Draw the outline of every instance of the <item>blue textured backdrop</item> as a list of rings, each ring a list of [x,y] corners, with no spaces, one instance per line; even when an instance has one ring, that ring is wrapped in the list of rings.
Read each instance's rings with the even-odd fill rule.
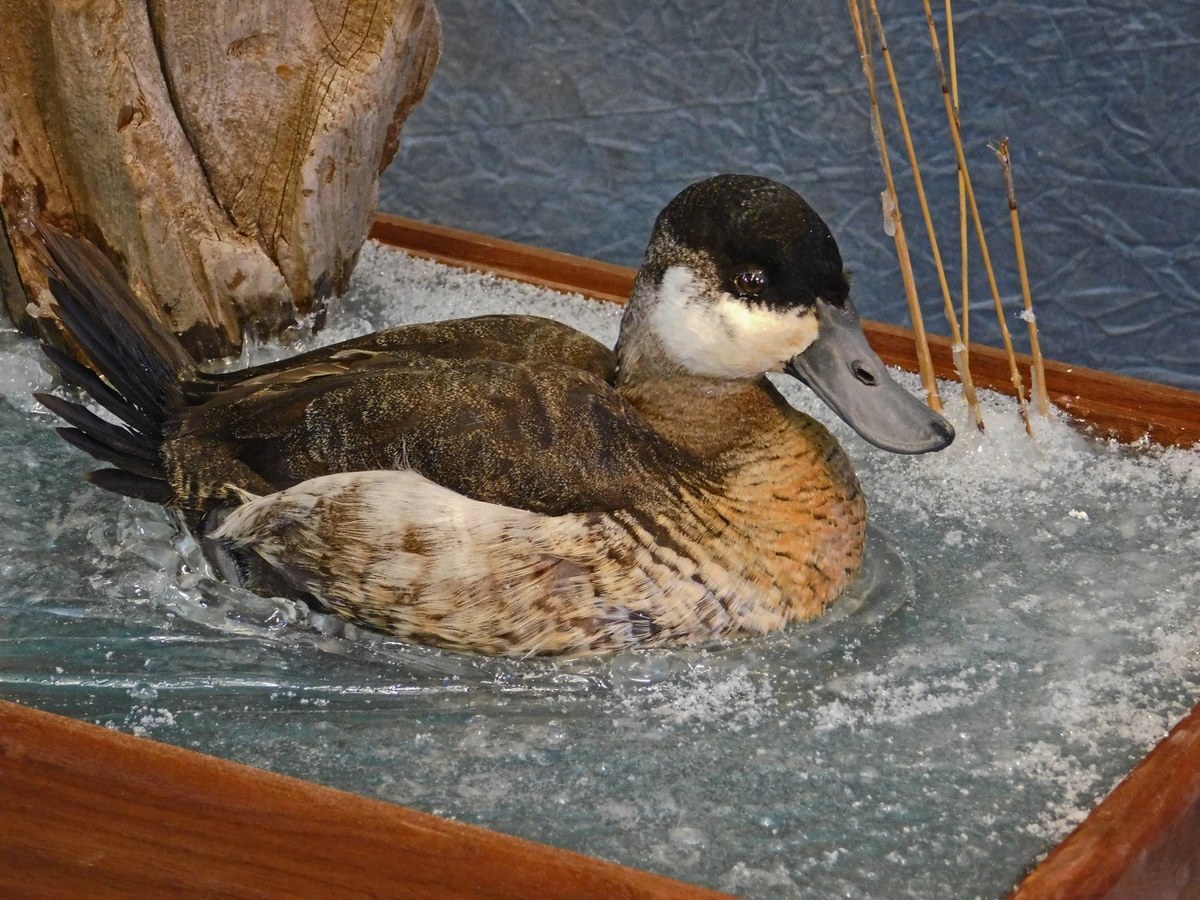
[[[384,210],[636,266],[655,214],[674,193],[691,181],[725,171],[753,172],[784,180],[804,194],[829,223],[855,276],[857,302],[868,317],[905,324],[907,315],[891,240],[883,232],[879,196],[882,179],[871,134],[865,86],[845,4],[810,0],[745,5],[707,0],[609,0],[603,3],[539,0],[486,3],[440,0],[446,48],[429,96],[407,124],[403,149],[383,181]],[[1047,356],[1200,390],[1200,4],[1193,0],[1024,3],[1009,1],[956,7],[961,95],[969,159],[1007,307],[1015,315],[1020,299],[1001,173],[987,142],[1010,135],[1034,298]],[[958,212],[953,157],[921,4],[881,4],[953,283],[958,276]],[[930,329],[948,333],[916,200],[902,184],[902,201]],[[999,342],[986,281],[974,278],[972,339]],[[899,134],[889,134],[894,160],[907,173]],[[1024,348],[1024,325],[1010,315],[1010,327]]]

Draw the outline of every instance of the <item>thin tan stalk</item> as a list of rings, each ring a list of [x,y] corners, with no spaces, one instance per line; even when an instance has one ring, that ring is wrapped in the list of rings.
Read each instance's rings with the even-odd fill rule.
[[[1019,413],[1027,432],[1033,434],[1024,388],[1007,324],[1002,302],[964,152],[960,121],[952,100],[940,46],[929,0],[923,0],[924,7],[941,84],[944,102],[957,157],[972,218],[1009,363],[1011,380],[1016,394]]]
[[[881,54],[885,62],[910,165],[941,289],[946,317],[951,329],[955,361],[967,404],[977,428],[982,431],[984,423],[973,380],[962,356],[961,348],[964,344],[931,214],[896,72],[888,46],[886,34],[876,0],[869,0]]]
[[[969,219],[963,173],[960,168],[957,173],[959,196],[959,231],[961,278],[961,317],[962,348],[958,351],[961,355],[964,368],[969,368],[970,326],[969,246],[968,234],[969,228]],[[945,0],[945,12],[947,27],[947,38],[952,101],[957,114],[961,117],[961,108],[959,100],[956,49],[952,0]]]
[[[1025,310],[1024,318],[1028,324],[1033,362],[1033,376],[1032,395],[1037,409],[1043,417],[1048,417],[1050,406],[1045,383],[1045,373],[1027,270],[1012,168],[1009,141],[1006,136],[994,148],[999,157],[1006,183],[1011,221]]]
[[[920,374],[930,407],[939,412],[943,409],[923,321],[896,189],[884,132],[882,114],[879,104],[871,52],[859,5],[859,0],[847,0],[868,85],[875,135],[885,176],[884,211],[892,223],[892,235],[896,245],[897,254],[913,327]]]

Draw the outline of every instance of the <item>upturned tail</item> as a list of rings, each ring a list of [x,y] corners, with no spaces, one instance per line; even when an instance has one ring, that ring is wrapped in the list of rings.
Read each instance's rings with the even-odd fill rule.
[[[105,256],[92,244],[69,236],[45,223],[36,225],[50,287],[63,328],[82,350],[89,364],[81,364],[65,352],[45,344],[44,351],[66,378],[120,420],[121,425],[104,420],[80,404],[47,393],[35,393],[37,401],[70,424],[57,430],[66,441],[114,467],[88,473],[91,483],[116,493],[165,505],[174,497],[160,453],[170,413],[186,406],[185,385],[196,380],[196,364],[175,336],[140,304],[128,285]]]

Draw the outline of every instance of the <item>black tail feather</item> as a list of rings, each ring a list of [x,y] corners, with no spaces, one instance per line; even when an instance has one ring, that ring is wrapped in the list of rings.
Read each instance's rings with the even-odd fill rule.
[[[174,498],[160,454],[165,428],[173,413],[187,406],[184,386],[197,378],[196,365],[176,337],[144,308],[107,258],[93,244],[70,237],[45,223],[38,223],[37,231],[50,286],[61,324],[87,356],[86,366],[48,345],[44,350],[63,374],[124,424],[108,423],[79,404],[49,395],[37,395],[37,400],[73,427],[58,429],[63,439],[94,457],[120,467],[90,473],[89,480],[107,490],[163,504]]]
[[[117,394],[92,371],[52,345],[43,344],[42,350],[60,370],[66,380],[80,388],[100,405],[119,418],[123,419],[131,428],[148,435],[158,433],[158,427],[147,417]]]
[[[137,406],[151,421],[162,422],[169,409],[182,403],[181,381],[194,376],[195,364],[174,335],[142,306],[126,283],[105,256],[91,244],[70,237],[41,222],[37,230],[46,254],[50,288],[59,308],[60,319],[85,352],[93,366],[126,402]]]
[[[111,382],[124,400],[157,424],[161,421],[161,413],[165,403],[154,385],[141,381],[136,374],[141,367],[120,343],[111,326],[96,315],[94,310],[83,307],[79,302],[80,296],[57,279],[51,276],[49,283],[52,294],[58,302],[59,318],[66,329],[79,344],[90,362]]]
[[[173,499],[173,491],[166,481],[155,478],[149,478],[119,469],[102,469],[88,473],[87,480],[104,490],[162,505],[168,504]]]
[[[176,337],[148,312],[133,294],[129,286],[104,255],[90,243],[74,239],[44,224],[39,224],[39,234],[52,260],[52,282],[57,279],[67,296],[55,295],[63,311],[74,313],[112,341],[107,346],[114,352],[116,365],[102,372],[122,395],[145,393],[159,407],[179,399],[181,379],[194,373],[195,365]]]
[[[156,463],[149,463],[137,457],[122,452],[75,428],[61,427],[55,430],[64,440],[98,460],[114,464],[131,473],[148,478],[160,480],[164,470]]]
[[[121,453],[135,457],[149,464],[158,464],[157,447],[146,437],[121,426],[102,419],[81,405],[50,394],[38,392],[33,395],[39,403],[80,431]]]

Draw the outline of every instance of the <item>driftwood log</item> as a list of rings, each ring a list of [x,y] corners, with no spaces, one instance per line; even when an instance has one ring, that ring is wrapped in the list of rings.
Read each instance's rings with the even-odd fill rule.
[[[236,353],[246,330],[264,336],[278,333],[344,287],[376,211],[379,175],[397,150],[402,123],[424,94],[441,49],[440,24],[432,0],[206,0],[0,0],[0,286],[9,315],[21,329],[54,333],[44,275],[24,232],[37,216],[97,243],[116,261],[139,294],[201,359]]]

